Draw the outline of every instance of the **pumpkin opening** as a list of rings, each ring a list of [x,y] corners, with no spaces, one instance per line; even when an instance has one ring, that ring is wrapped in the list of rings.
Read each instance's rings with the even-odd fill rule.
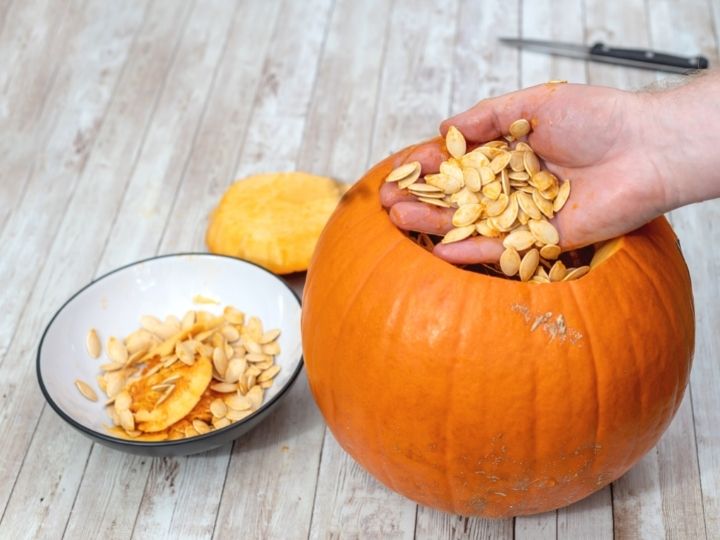
[[[566,251],[560,254],[557,259],[563,263],[567,268],[588,266],[592,269],[596,268],[611,258],[622,247],[622,238],[615,238],[610,240],[587,246],[578,249]],[[471,264],[469,265],[454,265],[461,269],[501,279],[519,280],[519,277],[508,277],[496,265],[486,264]],[[441,236],[411,231],[407,232],[403,231],[404,235],[415,244],[429,252],[442,240]],[[542,259],[540,260],[546,271],[550,271],[552,264]]]

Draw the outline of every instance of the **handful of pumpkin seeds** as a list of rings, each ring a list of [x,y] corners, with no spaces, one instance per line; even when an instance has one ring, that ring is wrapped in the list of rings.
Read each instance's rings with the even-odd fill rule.
[[[467,143],[462,133],[454,125],[449,128],[445,140],[446,147],[451,157],[440,164],[439,172],[422,176],[421,164],[417,161],[404,164],[392,171],[386,178],[386,182],[397,182],[399,189],[406,190],[423,203],[445,208],[456,208],[452,220],[453,228],[444,235],[440,243],[452,243],[477,235],[492,238],[502,238],[504,249],[499,262],[499,270],[508,277],[519,276],[520,280],[535,283],[545,283],[577,279],[590,271],[587,265],[568,269],[560,259],[559,233],[549,220],[562,209],[569,197],[571,187],[570,180],[561,181],[552,173],[542,168],[541,161],[527,142],[518,140],[527,137],[532,127],[526,118],[515,120],[508,128],[508,134],[502,139],[490,141],[467,152]],[[425,245],[430,238],[424,237]]]

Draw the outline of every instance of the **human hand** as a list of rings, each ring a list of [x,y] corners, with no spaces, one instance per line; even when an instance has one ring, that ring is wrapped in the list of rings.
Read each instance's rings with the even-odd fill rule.
[[[667,210],[666,188],[659,156],[653,152],[649,143],[655,137],[649,132],[649,106],[643,95],[603,87],[548,83],[480,102],[472,108],[442,123],[441,131],[444,135],[451,124],[456,126],[470,143],[480,144],[507,134],[509,124],[520,118],[527,118],[534,127],[527,140],[548,169],[561,180],[570,179],[572,183],[571,195],[564,208],[552,220],[560,235],[563,250],[576,248],[623,234],[635,229]],[[436,208],[415,201],[414,197],[399,190],[395,184],[385,184],[381,191],[381,202],[389,210],[391,220],[402,229],[442,235],[452,228],[451,219],[454,209]],[[503,249],[500,240],[477,236],[459,242],[437,245],[434,253],[450,262],[461,264],[497,261]],[[416,149],[407,159],[421,161],[423,174],[437,172],[440,162],[446,158],[437,143],[429,143]]]

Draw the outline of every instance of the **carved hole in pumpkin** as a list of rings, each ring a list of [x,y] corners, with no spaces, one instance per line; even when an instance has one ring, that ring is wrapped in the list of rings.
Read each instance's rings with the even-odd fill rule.
[[[607,260],[620,248],[621,242],[620,237],[619,238],[569,251],[563,252],[558,259],[562,261],[568,269],[588,265],[595,268]],[[472,265],[456,265],[461,269],[507,280],[520,281],[519,276],[509,277],[502,273],[498,264],[474,264]],[[413,232],[404,232],[407,237],[420,247],[431,252],[432,248],[442,240],[442,236]],[[541,263],[548,272],[554,261],[546,261],[541,259]]]

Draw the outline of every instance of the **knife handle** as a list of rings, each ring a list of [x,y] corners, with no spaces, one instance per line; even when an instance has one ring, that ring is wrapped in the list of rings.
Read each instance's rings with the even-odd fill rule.
[[[670,66],[682,69],[692,70],[701,69],[707,69],[709,65],[708,59],[703,56],[684,57],[640,49],[625,49],[609,47],[599,41],[590,48],[590,55],[595,56],[608,57],[641,62],[663,66]]]

